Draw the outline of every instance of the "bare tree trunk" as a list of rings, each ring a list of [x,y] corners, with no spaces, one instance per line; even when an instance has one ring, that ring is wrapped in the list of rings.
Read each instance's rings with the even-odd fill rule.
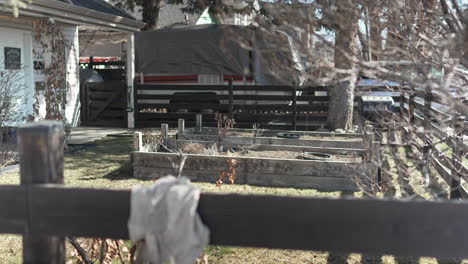
[[[161,0],[143,0],[141,6],[142,4],[142,19],[146,24],[144,28],[141,30],[152,30],[157,28],[157,22],[159,17],[159,13],[161,5]]]
[[[338,84],[330,90],[330,97],[327,124],[328,128],[333,130],[338,129],[342,129],[346,130],[352,127],[354,92],[355,84],[357,77],[354,71],[355,64],[350,57],[355,57],[357,51],[358,15],[358,11],[355,4],[352,0],[343,0],[338,2],[337,8],[338,28],[336,31],[335,44],[335,68],[338,70],[348,70],[348,73],[337,73]]]
[[[463,49],[464,55],[461,60],[461,63],[466,67],[468,67],[468,23],[465,23],[464,38],[464,45]]]
[[[448,5],[446,1],[444,0],[440,0],[441,7],[443,11],[445,20],[450,29],[455,33],[458,32],[457,28],[455,24],[452,20],[450,14]]]
[[[369,14],[370,39],[371,45],[372,54],[371,61],[379,61],[382,53],[382,26],[380,14],[381,8],[378,4],[380,3],[375,1],[370,1]]]
[[[358,32],[358,36],[362,47],[361,50],[362,56],[365,61],[370,61],[371,59],[369,55],[370,52],[369,51],[368,39],[359,29]]]

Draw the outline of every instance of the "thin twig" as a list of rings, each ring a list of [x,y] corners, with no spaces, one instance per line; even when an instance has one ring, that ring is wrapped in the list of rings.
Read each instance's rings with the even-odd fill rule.
[[[103,264],[104,261],[106,256],[107,246],[107,241],[106,239],[102,239],[101,249],[99,261],[100,264]]]
[[[85,264],[93,264],[93,263],[88,257],[85,251],[80,245],[74,238],[66,237],[66,240],[74,247],[78,254],[81,258]]]
[[[117,254],[121,263],[121,264],[125,264],[125,263],[122,256],[120,249],[119,242],[118,240],[114,240],[114,243],[117,249]]]

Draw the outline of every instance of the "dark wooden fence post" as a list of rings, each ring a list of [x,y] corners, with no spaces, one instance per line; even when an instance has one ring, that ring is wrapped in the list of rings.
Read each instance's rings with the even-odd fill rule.
[[[425,89],[424,99],[423,120],[424,120],[423,123],[424,131],[427,133],[431,126],[431,110],[432,94],[432,90],[430,85],[427,85]]]
[[[233,81],[231,78],[229,81],[229,119],[234,119],[233,112]]]
[[[399,105],[400,115],[400,117],[401,121],[399,122],[404,122],[405,112],[405,107],[404,109],[405,101],[405,94],[402,90],[400,93]]]
[[[293,87],[293,100],[292,104],[293,110],[292,129],[295,130],[297,130],[297,84],[298,83],[294,82]]]
[[[90,101],[91,103],[90,96],[90,84],[84,84],[85,86],[85,112],[83,116],[84,116],[84,125],[87,125],[90,118]]]
[[[409,97],[409,103],[408,101],[409,109],[409,121],[410,125],[414,125],[415,121],[414,113],[415,107],[415,93],[416,92],[412,91]]]
[[[137,97],[139,85],[138,86],[137,78],[135,78],[133,82],[133,91],[132,98],[133,102],[134,120],[135,127],[137,127],[138,124],[139,126],[139,107]]]
[[[161,135],[163,143],[163,144],[167,145],[168,136],[169,130],[168,124],[161,124]]]
[[[65,264],[65,245],[63,237],[47,237],[34,235],[35,231],[35,213],[41,209],[34,206],[34,199],[28,193],[30,193],[28,186],[39,184],[51,183],[56,184],[63,184],[64,135],[63,126],[62,122],[50,121],[42,121],[44,122],[32,123],[20,127],[18,131],[18,148],[20,156],[20,173],[21,185],[27,186],[27,202],[28,218],[27,231],[23,238],[23,263],[38,263]]]
[[[196,114],[196,133],[201,133],[203,129],[202,118],[202,114]]]
[[[128,113],[134,110],[132,106],[132,101],[131,101],[133,98],[133,95],[129,94],[132,93],[134,88],[131,88],[125,84],[121,86],[122,92],[122,93],[124,96],[124,106],[125,112],[124,110],[123,117],[125,126],[128,127],[129,125]]]
[[[430,131],[431,125],[431,114],[432,92],[431,85],[427,85],[425,89],[424,97],[423,120],[424,134],[425,132],[424,145],[422,150],[423,160],[421,165],[421,169],[426,186],[430,186],[431,182],[430,172],[428,164],[429,162],[429,155],[431,144],[428,132]]]
[[[398,125],[400,133],[401,139],[401,143],[404,144],[407,142],[408,136],[409,136],[407,132],[409,132],[411,128],[407,126],[407,123],[406,116],[408,116],[408,123],[410,118],[409,109],[407,112],[405,108],[405,103],[407,102],[406,98],[406,94],[405,91],[401,91],[399,100],[400,102],[399,111],[400,109],[400,118],[399,125]],[[408,107],[409,105],[409,99],[408,101]]]
[[[375,141],[375,136],[373,126],[368,123],[367,122],[364,128],[364,139],[367,157],[367,161],[371,162],[373,159],[374,154],[373,151],[374,151],[373,147],[374,139]]]
[[[464,128],[465,118],[460,116],[458,114],[453,117],[454,118],[453,122],[453,136],[451,137],[452,157],[451,180],[452,180],[451,184],[450,199],[458,199],[462,198],[460,189],[461,185],[461,175],[462,175],[461,171],[463,164],[464,151],[463,140]],[[461,126],[456,128],[458,122]]]
[[[91,55],[88,65],[88,69],[93,69],[94,63],[94,59]]]
[[[185,132],[185,120],[183,119],[178,119],[178,134],[183,135]]]

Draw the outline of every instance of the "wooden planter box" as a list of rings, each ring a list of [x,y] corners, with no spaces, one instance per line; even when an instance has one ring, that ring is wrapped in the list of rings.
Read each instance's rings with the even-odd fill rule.
[[[255,137],[233,136],[227,136],[222,139],[222,142],[234,144],[250,144],[273,145],[305,146],[316,147],[340,148],[357,149],[364,149],[364,144],[362,140],[355,141],[341,140],[315,139],[291,139],[271,137]],[[217,135],[210,135],[188,134],[184,134],[180,135],[177,135],[177,140],[186,140],[205,141],[218,142],[219,138]]]
[[[238,162],[236,169],[236,184],[245,184],[276,187],[315,188],[323,190],[344,191],[357,191],[356,178],[368,178],[377,177],[377,170],[375,164],[364,162],[360,163],[333,161],[321,161],[243,157],[235,157],[188,154],[182,174],[193,181],[216,182],[221,171],[228,171],[227,159],[235,158]],[[136,150],[133,154],[133,176],[142,179],[152,179],[176,174],[172,164],[179,164],[179,155],[174,153],[140,152]]]
[[[361,138],[363,133],[338,133],[330,132],[308,131],[281,130],[263,129],[249,129],[233,128],[229,128],[228,135],[232,133],[258,133],[266,137],[276,137],[276,133],[290,133],[302,135],[321,137],[333,137],[331,136],[354,138]],[[197,132],[195,128],[191,127],[189,128],[185,128],[185,134],[193,134],[214,135],[218,135],[218,128],[208,127],[203,127],[201,132]]]
[[[259,151],[266,151],[270,150],[283,151],[308,152],[315,152],[333,154],[342,154],[344,155],[353,153],[357,156],[362,156],[365,151],[365,148],[354,149],[356,148],[345,148],[323,147],[306,146],[296,145],[283,145],[261,144],[252,144],[232,143],[224,141],[220,143],[211,141],[185,140],[177,140],[169,139],[167,142],[167,146],[172,149],[178,149],[182,148],[188,144],[201,144],[206,148],[210,148],[214,145],[221,146],[224,150],[231,149],[237,149],[241,148],[254,150]]]

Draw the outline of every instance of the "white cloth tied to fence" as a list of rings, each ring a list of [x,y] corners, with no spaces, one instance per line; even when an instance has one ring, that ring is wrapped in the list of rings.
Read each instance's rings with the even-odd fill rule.
[[[209,244],[209,230],[202,222],[197,210],[200,194],[200,190],[193,186],[187,178],[176,178],[172,176],[168,176],[158,180],[156,184],[151,187],[144,187],[140,186],[133,188],[131,196],[131,213],[128,225],[130,238],[134,243],[144,240],[144,244],[138,254],[137,263],[141,263],[148,262],[156,264],[162,263],[193,264],[195,263],[196,258],[200,256],[203,250]]]

